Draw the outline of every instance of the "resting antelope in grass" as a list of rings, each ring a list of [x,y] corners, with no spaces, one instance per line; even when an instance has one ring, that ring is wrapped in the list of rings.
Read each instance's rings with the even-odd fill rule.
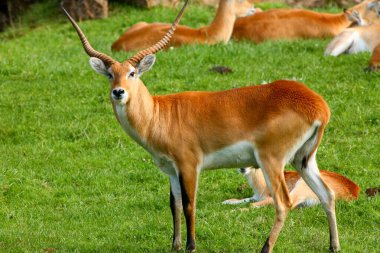
[[[283,173],[285,163],[291,162],[303,178],[320,199],[328,218],[330,231],[330,247],[334,252],[340,249],[335,212],[334,194],[321,178],[316,161],[316,153],[330,116],[329,108],[324,99],[300,82],[280,80],[266,85],[252,86],[217,92],[206,92],[198,91],[156,96],[152,96],[139,77],[152,67],[155,61],[155,54],[167,45],[183,13],[187,1],[170,29],[159,42],[121,63],[104,54],[93,49],[83,33],[73,19],[66,13],[77,32],[86,52],[90,57],[90,65],[97,72],[110,79],[110,96],[115,116],[127,134],[150,153],[157,166],[170,178],[170,204],[174,225],[172,247],[176,250],[181,249],[181,212],[184,211],[187,231],[186,251],[195,252],[195,221],[196,197],[199,175],[202,170],[231,167],[258,166],[262,168],[276,208],[276,219],[269,236],[263,247],[261,252],[271,252],[283,226],[288,213],[294,204],[288,192]]]
[[[334,38],[329,44],[326,48],[325,55],[338,56],[343,53],[352,54],[365,51],[369,51],[372,52],[379,43],[380,45],[380,24],[375,24],[367,26],[350,28],[345,30]]]
[[[339,14],[320,13],[312,11],[300,9],[274,9],[262,12],[259,12],[254,15],[237,19],[234,26],[232,37],[238,40],[251,40],[257,43],[263,42],[269,40],[300,39],[315,38],[322,38],[335,36],[345,29],[354,24],[359,22],[360,25],[369,24],[380,21],[378,12],[379,8],[378,0],[367,0],[351,8],[343,13]]]
[[[266,184],[262,170],[251,167],[246,168],[242,168],[238,171],[247,178],[249,184],[254,191],[253,197],[242,199],[230,199],[223,202],[225,204],[237,204],[251,202],[255,202],[250,205],[257,207],[265,206],[270,204],[273,205],[273,199],[270,194],[270,191]],[[286,171],[284,174],[285,181],[291,197],[294,207],[299,207],[312,206],[320,203],[319,199],[309,187],[298,173],[294,171]],[[337,173],[320,170],[322,180],[328,185],[335,195],[335,199],[356,200],[361,189],[353,182],[349,179]]]
[[[214,44],[222,42],[227,43],[230,39],[232,32],[234,23],[237,17],[239,17],[253,14],[255,10],[247,0],[220,0],[219,6],[215,18],[209,26],[202,27],[197,29],[186,26],[178,26],[174,35],[167,45],[167,47],[173,46],[177,47],[182,45],[191,44]],[[143,49],[152,45],[165,35],[166,31],[170,28],[170,24],[160,23],[155,23],[149,24],[145,22],[139,22],[129,29],[113,43],[112,48],[114,50],[134,51]]]

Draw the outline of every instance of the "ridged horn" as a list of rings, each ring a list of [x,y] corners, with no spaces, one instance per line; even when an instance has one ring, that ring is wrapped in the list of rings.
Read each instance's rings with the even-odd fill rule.
[[[98,58],[103,61],[106,66],[108,67],[117,62],[109,56],[100,52],[97,51],[92,47],[82,31],[78,25],[62,5],[61,6],[61,7],[67,17],[77,32],[78,35],[83,45],[83,47],[86,52],[90,57],[94,57]]]
[[[177,25],[182,17],[185,9],[188,3],[188,0],[185,0],[185,2],[182,8],[177,16],[175,20],[172,24],[170,28],[163,38],[154,45],[146,49],[141,51],[134,56],[128,59],[126,62],[129,62],[132,66],[136,66],[145,56],[150,54],[154,54],[163,49],[168,43],[173,35]]]
[[[368,10],[369,9],[371,9],[375,7],[380,7],[380,1],[379,0],[375,0],[371,2],[367,5]]]

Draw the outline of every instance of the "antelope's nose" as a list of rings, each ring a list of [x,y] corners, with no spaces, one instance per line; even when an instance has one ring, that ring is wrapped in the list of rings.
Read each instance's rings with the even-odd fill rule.
[[[117,89],[113,89],[112,93],[115,98],[118,99],[119,99],[125,94],[125,90],[120,88],[115,88]]]

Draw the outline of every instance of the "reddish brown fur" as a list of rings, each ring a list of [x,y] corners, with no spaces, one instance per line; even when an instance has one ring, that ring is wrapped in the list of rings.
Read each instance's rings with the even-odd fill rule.
[[[331,185],[331,187],[334,191],[337,199],[352,200],[357,200],[359,196],[360,189],[361,188],[352,181],[346,177],[337,173],[328,171],[321,171],[321,173],[322,177],[327,184]]]
[[[301,122],[311,125],[316,118],[324,125],[327,123],[330,115],[327,105],[321,97],[303,85],[296,82],[284,80],[265,85],[245,87],[221,92],[189,92],[153,97],[153,111],[157,115],[152,115],[153,121],[160,125],[161,132],[145,123],[132,122],[139,133],[147,139],[154,149],[169,154],[175,154],[182,151],[175,140],[186,138],[186,145],[194,144],[194,149],[200,148],[202,153],[206,154],[237,142],[241,139],[251,138],[252,131],[259,132],[263,139],[272,138],[274,142],[277,137],[270,129],[271,123],[288,115],[289,108],[302,118]],[[283,126],[293,135],[292,129],[296,125],[289,122],[289,127]],[[260,143],[260,137],[256,137],[256,141]],[[218,139],[220,135],[224,136],[223,140]],[[190,112],[192,117],[187,119]],[[133,108],[141,108],[140,105]],[[244,115],[252,115],[248,118]],[[140,126],[147,129],[139,129]]]
[[[245,203],[252,200],[256,201],[251,205],[256,207],[260,206],[264,206],[269,204],[273,204],[273,199],[271,198],[271,194],[267,186],[261,169],[246,168],[243,172],[248,181],[255,193],[254,197],[246,199],[230,199],[223,202],[226,204],[234,204]],[[301,177],[299,173],[295,171],[285,171],[284,174],[286,185],[293,199],[293,208],[300,205],[305,206],[316,204],[317,197]],[[354,182],[344,176],[334,172],[321,170],[320,173],[323,180],[330,188],[334,192],[336,200],[341,199],[349,201],[350,200],[357,200],[359,195],[360,189]]]
[[[214,44],[222,42],[227,43],[231,37],[234,21],[235,23],[236,16],[244,16],[252,9],[252,5],[247,0],[221,0],[214,20],[210,25],[197,29],[182,25],[177,26],[177,28],[167,47],[175,46],[175,47],[188,44]],[[129,29],[113,43],[112,48],[114,50],[118,50],[131,51],[143,49],[150,46],[158,41],[167,31],[170,27],[170,24],[160,23],[155,23],[149,24],[145,22],[139,22]]]
[[[320,172],[322,178],[329,187],[334,191],[336,199],[353,200],[357,200],[359,195],[360,189],[355,183],[346,177],[340,174],[333,172],[322,170]],[[293,190],[297,181],[302,177],[295,171],[285,171],[284,174],[287,185],[289,191]]]
[[[297,39],[316,38],[322,38],[334,36],[353,24],[353,21],[350,17],[350,12],[357,11],[362,19],[367,23],[379,22],[379,18],[375,10],[368,10],[367,5],[374,0],[367,0],[353,7],[346,13],[337,14],[321,13],[300,9],[273,9],[268,11],[260,12],[248,17],[238,18],[235,23],[232,38],[239,40],[251,40],[258,43],[268,40]]]
[[[375,48],[372,54],[372,56],[370,61],[369,66],[370,69],[379,71],[380,69],[380,44],[378,44]]]

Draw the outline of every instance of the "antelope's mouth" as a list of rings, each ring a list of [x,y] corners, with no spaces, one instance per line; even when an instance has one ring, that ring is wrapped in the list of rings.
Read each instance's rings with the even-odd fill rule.
[[[128,95],[126,94],[121,95],[119,96],[115,96],[113,93],[111,96],[113,101],[118,104],[123,105],[121,104],[126,104],[126,103],[128,99]]]

